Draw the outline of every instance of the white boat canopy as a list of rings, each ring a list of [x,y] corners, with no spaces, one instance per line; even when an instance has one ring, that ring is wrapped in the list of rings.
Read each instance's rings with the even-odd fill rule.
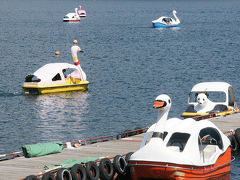
[[[194,86],[193,87],[191,91],[198,92],[214,91],[222,91],[226,93],[228,92],[228,88],[232,86],[231,85],[225,82],[201,82],[203,83],[199,83]]]
[[[226,106],[231,106],[232,108],[235,104],[235,98],[232,86],[229,84],[225,82],[204,82],[194,85],[193,87],[190,93],[189,92],[188,103],[191,104],[196,105],[197,103],[196,98],[199,93],[206,93],[207,95],[211,95],[207,98],[209,98],[214,102],[217,104],[222,104]]]
[[[46,85],[56,83],[56,79],[55,81],[53,80],[55,76],[59,76],[59,78],[57,84],[61,83],[65,83],[64,70],[71,69],[71,72],[75,71],[79,71],[77,67],[75,65],[67,63],[49,63],[40,68],[36,71],[33,74],[33,75],[29,75],[25,78],[29,77],[28,76],[32,78],[34,75],[36,78],[38,78],[34,81],[31,82],[35,82],[39,85]],[[24,82],[29,82],[26,78],[26,81]]]
[[[209,164],[213,164],[217,161],[218,156],[225,152],[230,145],[229,139],[211,122],[206,120],[198,121],[189,118],[189,119],[182,120],[177,118],[174,118],[167,120],[164,136],[164,146],[159,148],[158,139],[150,136],[155,128],[156,124],[153,124],[148,130],[138,152],[135,156],[131,156],[131,160],[135,160],[152,161],[172,163],[181,164],[201,166]],[[216,140],[216,144],[211,146],[215,147],[214,148],[215,153],[212,154],[211,158],[204,159],[204,153],[202,148],[207,146],[201,144],[203,139],[205,135],[209,135]],[[154,141],[147,143],[149,137],[154,138]],[[176,146],[180,146],[177,149]]]

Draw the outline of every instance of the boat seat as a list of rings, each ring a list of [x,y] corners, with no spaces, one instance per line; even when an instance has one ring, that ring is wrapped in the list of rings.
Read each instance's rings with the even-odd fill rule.
[[[185,146],[182,142],[172,142],[171,144],[167,146],[168,148],[175,151],[182,152]]]
[[[203,145],[202,148],[201,153],[203,158],[203,162],[206,163],[210,161],[215,153],[217,152],[217,145]]]
[[[66,83],[71,84],[79,84],[81,81],[81,79],[70,77],[65,79],[66,81]]]
[[[72,77],[70,77],[71,81],[75,84],[76,84],[80,83],[81,79]]]
[[[168,146],[169,149],[175,151],[180,152],[180,147],[178,146]]]

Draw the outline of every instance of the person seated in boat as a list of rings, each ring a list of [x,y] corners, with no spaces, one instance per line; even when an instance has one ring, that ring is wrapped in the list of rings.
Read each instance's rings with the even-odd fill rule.
[[[209,134],[205,136],[202,138],[202,143],[205,144],[213,145],[217,145],[217,140],[210,135]]]
[[[166,18],[163,18],[163,22],[167,23],[167,22]]]
[[[70,79],[71,82],[75,84],[78,83],[80,83],[81,79],[81,76],[79,71],[77,70],[75,70],[67,76],[67,79]]]
[[[167,18],[164,18],[163,20],[166,24],[170,24],[171,19]]]

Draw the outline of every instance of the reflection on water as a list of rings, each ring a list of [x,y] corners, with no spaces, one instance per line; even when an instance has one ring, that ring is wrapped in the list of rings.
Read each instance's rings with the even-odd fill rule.
[[[239,179],[240,165],[240,152],[235,152],[231,154],[233,155],[232,156],[236,159],[233,161],[232,160],[231,167],[231,180],[237,180]]]
[[[38,121],[34,123],[35,133],[37,133],[39,137],[37,138],[43,141],[47,141],[51,136],[52,141],[57,140],[68,141],[73,139],[73,134],[79,134],[81,137],[81,129],[87,129],[86,124],[82,123],[82,117],[88,113],[88,105],[87,99],[89,95],[88,92],[69,92],[63,93],[50,94],[35,96],[28,96],[31,100],[33,106],[37,108],[34,109],[35,113],[35,118]]]
[[[154,28],[157,29],[159,31],[170,30],[168,29],[176,31],[181,29],[181,27],[169,27],[165,28]]]
[[[45,95],[41,95],[37,97],[35,106],[39,107],[38,112],[40,119],[45,120],[51,117],[54,119],[58,119],[60,120],[65,118],[66,112],[67,109],[71,109],[70,112],[73,115],[77,115],[77,119],[81,121],[81,114],[86,113],[87,113],[87,108],[88,104],[87,104],[86,100],[89,94],[86,92],[69,92],[65,93],[62,93]],[[71,108],[74,107],[76,108]]]
[[[21,96],[24,94],[21,92],[12,92],[14,93],[10,92],[0,91],[0,97],[12,97],[17,96]]]

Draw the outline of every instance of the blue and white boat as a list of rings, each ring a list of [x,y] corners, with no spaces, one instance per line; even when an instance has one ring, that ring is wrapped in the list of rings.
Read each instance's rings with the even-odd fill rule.
[[[152,22],[154,28],[158,28],[173,27],[180,27],[180,21],[178,17],[176,16],[177,12],[176,10],[173,10],[173,15],[175,19],[174,19],[170,17],[163,16],[153,21]]]

